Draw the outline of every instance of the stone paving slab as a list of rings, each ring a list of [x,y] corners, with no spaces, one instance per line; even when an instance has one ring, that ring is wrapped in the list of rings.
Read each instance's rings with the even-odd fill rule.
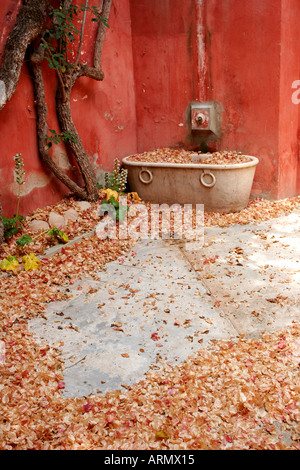
[[[51,303],[46,312],[47,320],[40,318],[30,321],[30,327],[41,340],[46,340],[60,347],[65,361],[65,392],[66,396],[86,395],[118,389],[124,385],[130,385],[142,379],[145,373],[160,360],[176,362],[185,360],[188,356],[212,339],[222,338],[237,334],[234,328],[213,306],[209,294],[198,280],[178,245],[159,240],[139,242],[135,247],[134,255],[109,263],[104,271],[100,272],[98,281],[87,279],[74,286],[69,294],[73,296],[68,301]]]
[[[240,334],[248,336],[256,336],[262,332],[283,328],[295,321],[300,321],[300,211],[294,211],[292,214],[261,223],[242,226],[234,225],[227,228],[213,227],[205,228],[205,245],[203,251],[198,253],[185,251],[188,260],[196,271],[201,282],[212,295],[222,311]]]
[[[213,339],[235,337],[240,334],[254,337],[265,331],[288,327],[292,321],[300,321],[299,297],[300,265],[300,212],[295,210],[292,214],[258,224],[236,225],[227,228],[209,227],[205,229],[205,243],[192,252],[183,242],[157,240],[153,241],[140,240],[129,255],[107,264],[105,269],[99,272],[98,280],[84,279],[70,288],[68,301],[50,303],[46,312],[47,319],[39,318],[30,321],[29,325],[40,341],[47,341],[59,347],[65,362],[64,378],[66,385],[64,392],[65,396],[86,396],[128,386],[141,380],[149,369],[155,367],[159,361],[167,361],[175,364],[182,361],[202,347],[207,347]]]

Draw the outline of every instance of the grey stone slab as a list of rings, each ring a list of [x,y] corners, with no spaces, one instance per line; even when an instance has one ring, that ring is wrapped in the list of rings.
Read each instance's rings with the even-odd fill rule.
[[[164,240],[142,240],[125,256],[116,261],[107,264],[98,274],[98,279],[82,279],[68,289],[69,299],[62,302],[53,302],[48,305],[45,317],[32,320],[29,325],[40,341],[47,341],[59,347],[65,362],[64,378],[66,385],[64,392],[65,396],[86,396],[128,386],[141,380],[150,368],[156,367],[160,361],[167,361],[175,364],[182,361],[202,347],[207,347],[211,340],[234,337],[238,335],[257,336],[263,332],[289,326],[292,322],[300,319],[299,299],[300,263],[299,229],[300,211],[295,211],[289,215],[258,224],[236,225],[227,228],[209,227],[205,230],[204,247],[200,243],[191,251],[184,243]]]
[[[159,240],[156,242],[139,242],[135,248],[134,256],[130,255],[122,261],[115,261],[106,266],[106,270],[99,273],[99,281],[85,279],[71,289],[71,300],[50,304],[46,312],[47,319],[33,319],[29,325],[39,338],[60,346],[65,362],[65,395],[87,395],[99,391],[104,392],[134,383],[142,379],[145,373],[160,360],[175,361],[182,361],[213,338],[227,337],[235,332],[231,325],[213,307],[205,289],[198,280],[186,259],[178,247]],[[88,293],[92,286],[93,293]]]

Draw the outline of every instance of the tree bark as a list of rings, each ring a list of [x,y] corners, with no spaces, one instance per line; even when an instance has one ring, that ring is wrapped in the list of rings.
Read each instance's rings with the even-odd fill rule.
[[[96,40],[94,48],[94,54],[93,67],[80,63],[70,70],[63,74],[63,80],[59,81],[56,96],[56,105],[57,115],[62,132],[69,131],[76,137],[76,142],[69,142],[68,145],[72,151],[83,177],[87,194],[87,199],[94,201],[98,199],[98,192],[96,176],[90,164],[89,159],[73,121],[71,112],[70,99],[72,88],[79,77],[84,76],[100,81],[103,80],[104,76],[101,66],[101,58],[106,26],[101,22],[99,22]],[[104,0],[101,15],[108,19],[111,7],[112,0]],[[64,6],[69,6],[69,1],[67,0]]]
[[[4,56],[0,72],[0,111],[11,98],[15,91],[20,75],[22,66],[27,48],[38,36],[42,30],[46,19],[47,7],[50,0],[25,0],[24,4],[19,13],[14,27],[7,40],[5,45]]]
[[[47,140],[46,139],[48,130],[47,119],[48,111],[46,103],[42,71],[40,61],[42,57],[35,53],[32,54],[29,62],[32,73],[36,106],[37,132],[38,148],[40,156],[43,162],[58,179],[64,184],[77,196],[82,199],[87,199],[88,197],[87,191],[78,185],[59,168],[52,158],[48,150]]]
[[[98,189],[96,176],[83,145],[72,118],[70,100],[71,89],[69,88],[63,95],[61,86],[59,83],[56,96],[56,108],[59,124],[62,132],[71,132],[75,138],[75,141],[70,141],[67,145],[71,150],[78,165],[85,184],[86,198],[91,201],[96,201],[98,198]]]
[[[52,159],[48,150],[46,138],[48,129],[47,124],[47,107],[45,97],[43,78],[40,64],[43,58],[39,50],[32,54],[30,60],[35,93],[37,116],[37,131],[39,151],[42,160],[58,179],[66,185],[74,194],[80,198],[95,201],[98,199],[98,190],[96,176],[90,162],[72,118],[70,99],[72,88],[79,77],[84,76],[100,81],[103,80],[104,76],[101,66],[101,57],[106,27],[102,22],[99,22],[96,41],[94,51],[94,67],[79,63],[75,68],[72,68],[62,74],[58,83],[56,95],[56,108],[59,124],[62,132],[71,132],[77,141],[71,141],[67,145],[71,150],[80,170],[85,185],[84,189],[79,186],[64,173],[56,164]],[[112,0],[104,0],[102,12],[103,17],[108,18],[111,6]],[[66,0],[63,7],[67,9],[70,5],[70,0]]]
[[[96,177],[79,135],[72,119],[70,100],[72,88],[79,77],[84,76],[97,80],[103,80],[104,76],[101,66],[101,57],[106,28],[103,22],[99,21],[96,41],[94,45],[94,55],[93,66],[77,63],[64,72],[57,70],[58,84],[56,95],[56,108],[59,122],[62,132],[70,132],[75,138],[75,142],[71,141],[67,144],[72,152],[81,173],[85,186],[81,187],[62,171],[52,159],[48,149],[47,140],[48,125],[47,120],[48,111],[45,98],[44,84],[41,66],[43,55],[42,49],[38,48],[35,52],[31,53],[29,64],[32,74],[35,95],[37,122],[37,128],[38,148],[41,159],[54,175],[73,193],[80,198],[95,201],[98,197],[98,191]],[[3,62],[0,71],[0,111],[13,94],[17,85],[25,55],[29,45],[37,38],[43,29],[47,13],[47,8],[52,0],[24,0],[24,4],[18,15],[17,20],[12,32],[6,42]],[[103,0],[101,15],[108,20],[112,0]],[[70,6],[73,0],[64,0],[62,8],[66,11]],[[83,29],[80,37],[82,42]]]

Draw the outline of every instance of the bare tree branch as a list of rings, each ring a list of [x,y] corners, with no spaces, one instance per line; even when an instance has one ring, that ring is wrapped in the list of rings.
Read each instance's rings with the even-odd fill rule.
[[[107,27],[104,22],[99,21],[96,40],[94,46],[94,57],[92,66],[79,63],[80,50],[83,37],[85,16],[82,23],[79,47],[75,64],[66,67],[65,72],[57,68],[58,82],[56,96],[56,111],[62,133],[70,133],[73,137],[67,143],[75,159],[84,182],[84,189],[76,183],[53,161],[49,152],[47,137],[48,128],[47,121],[48,110],[46,103],[43,77],[41,65],[45,52],[43,43],[30,55],[29,65],[32,73],[36,103],[38,147],[40,156],[44,163],[59,180],[63,183],[79,198],[94,201],[98,199],[98,192],[96,176],[73,121],[71,111],[70,97],[72,88],[79,77],[84,76],[97,80],[103,80],[104,76],[101,66],[101,58],[105,33]],[[14,93],[20,74],[26,51],[28,47],[39,35],[43,29],[47,13],[47,7],[51,4],[51,0],[24,0],[24,4],[17,18],[16,24],[6,44],[3,63],[0,73],[0,110]],[[101,15],[104,19],[108,19],[112,0],[103,0]],[[72,5],[72,0],[64,0],[62,4],[62,12],[66,14]],[[88,6],[88,0],[85,0],[85,11]]]
[[[86,194],[86,199],[93,201],[97,200],[98,196],[97,180],[89,159],[76,128],[72,118],[70,99],[71,88],[66,90],[66,99],[64,99],[62,90],[60,84],[59,84],[56,95],[56,107],[58,119],[62,132],[69,132],[76,138],[73,140],[68,142],[67,146],[70,148],[81,172],[85,184]]]
[[[32,54],[30,62],[30,67],[32,72],[36,105],[37,125],[37,132],[39,153],[43,162],[59,180],[69,188],[76,195],[83,199],[87,199],[87,192],[79,186],[61,170],[58,166],[52,159],[48,150],[47,142],[46,138],[48,130],[47,119],[48,111],[46,103],[43,79],[41,67],[39,60],[40,56],[37,54]]]
[[[79,64],[78,76],[85,76],[92,79],[100,81],[104,80],[104,74],[102,70],[101,63],[101,59],[104,40],[107,27],[103,22],[99,21],[97,35],[94,50],[93,68],[83,64]],[[103,4],[101,14],[102,18],[108,19],[112,3],[112,0],[103,0]]]
[[[86,18],[86,12],[88,5],[89,0],[86,0],[85,2],[85,6],[83,16],[82,25],[81,29],[80,36],[79,44],[76,57],[74,66],[76,67],[78,64],[81,50],[83,39],[84,30]]]
[[[4,53],[4,57],[0,72],[0,111],[4,106],[10,100],[15,91],[20,75],[23,62],[28,45],[39,35],[43,27],[46,17],[47,7],[50,0],[27,0],[24,4],[19,13],[14,27],[6,42]]]
[[[99,22],[98,30],[96,40],[94,51],[94,68],[99,71],[101,70],[101,59],[104,40],[105,34],[107,27],[103,22]],[[112,0],[103,0],[103,3],[101,15],[108,20],[109,16],[112,3]]]

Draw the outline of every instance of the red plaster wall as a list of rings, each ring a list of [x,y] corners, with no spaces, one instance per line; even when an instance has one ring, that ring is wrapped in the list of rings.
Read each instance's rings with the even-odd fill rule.
[[[297,174],[297,181],[296,194],[300,195],[300,126],[298,126],[298,134],[297,132],[298,140],[298,157]],[[298,121],[300,124],[300,107],[298,104]],[[300,71],[300,66],[299,69]]]
[[[283,0],[281,14],[281,69],[280,92],[279,134],[279,151],[280,159],[278,167],[278,191],[277,198],[292,196],[300,192],[300,175],[297,171],[300,160],[298,150],[299,104],[297,105],[292,102],[291,96],[293,91],[291,88],[293,82],[300,79],[299,55],[300,43],[299,31],[300,3],[298,0]]]
[[[299,190],[298,124],[298,108],[291,101],[292,92],[291,85],[299,76],[299,40],[297,30],[300,18],[300,4],[298,0],[181,0],[131,0],[132,33],[136,95],[138,151],[142,151],[158,147],[190,142],[187,119],[187,105],[193,101],[215,100],[223,107],[221,137],[217,143],[217,148],[236,150],[259,157],[260,163],[257,168],[252,195],[274,198],[296,195]]]
[[[103,83],[81,78],[73,89],[71,101],[73,117],[84,144],[97,170],[111,170],[114,158],[159,147],[191,143],[187,111],[191,101],[215,100],[223,107],[222,134],[216,146],[221,149],[234,149],[260,157],[255,177],[253,195],[274,198],[296,195],[300,193],[299,132],[300,105],[292,104],[292,82],[300,79],[298,26],[300,22],[300,4],[297,0],[113,0],[109,29],[106,34],[102,60],[105,77]],[[0,114],[0,190],[4,213],[9,215],[14,213],[16,204],[16,187],[13,174],[13,156],[18,152],[22,152],[28,179],[23,188],[24,195],[21,201],[21,213],[25,214],[37,207],[56,202],[67,192],[66,188],[44,171],[37,153],[32,84],[25,64],[16,93]],[[0,60],[7,35],[13,26],[21,0],[2,0],[0,6]],[[56,81],[54,73],[45,67],[44,72],[47,77],[46,89],[49,109],[49,128],[58,129],[54,111],[54,100],[51,93]],[[91,63],[88,45],[95,35],[94,25],[88,20],[82,58]],[[53,156],[70,174],[74,174],[73,166],[67,166],[62,147],[56,146]]]
[[[99,169],[110,170],[116,157],[120,158],[136,151],[136,132],[135,99],[133,72],[130,11],[129,0],[114,0],[110,17],[110,27],[106,33],[102,57],[102,65],[105,76],[103,83],[83,78],[76,83],[72,92],[71,101],[73,119],[91,160]],[[25,164],[26,184],[22,186],[23,195],[21,199],[20,212],[25,214],[36,208],[50,204],[59,199],[69,191],[45,170],[40,163],[38,155],[35,129],[36,123],[33,101],[33,90],[27,67],[24,65],[15,94],[0,113],[0,164],[1,198],[4,214],[8,216],[16,211],[16,195],[17,187],[14,181],[14,169],[13,156],[21,151]],[[0,28],[2,32],[0,40],[0,54],[2,53],[7,35],[12,28],[15,21],[17,8],[22,2],[12,0],[2,0],[0,6]],[[53,91],[56,87],[56,76],[46,65],[44,69],[45,88],[49,113],[48,124],[49,128],[59,130],[56,119]],[[82,58],[91,64],[92,57],[89,51],[89,43],[95,34],[95,23],[86,22],[85,39],[82,50]],[[53,146],[54,157],[68,173],[76,177],[75,167],[66,165],[63,146]],[[76,0],[76,4],[81,4],[82,0]],[[94,1],[95,6],[99,3]]]
[[[223,105],[222,137],[219,142],[219,147],[233,149],[257,156],[260,160],[256,173],[252,194],[271,198],[286,197],[297,194],[297,169],[298,151],[297,144],[298,120],[298,110],[291,100],[291,84],[299,75],[299,37],[298,33],[300,14],[300,3],[296,0],[251,0],[246,2],[242,0],[208,0],[207,25],[210,38],[209,51],[212,98]]]
[[[165,146],[173,146],[185,142],[187,133],[186,114],[188,104],[196,98],[197,78],[197,60],[195,48],[196,20],[194,0],[131,0],[132,39],[133,43],[134,65],[134,72],[136,92],[137,139],[139,152]]]
[[[257,194],[264,192],[272,196],[276,195],[278,155],[278,129],[279,107],[280,67],[280,0],[274,0],[270,1],[260,0],[243,1],[239,0],[209,0],[208,27],[211,42],[209,52],[211,64],[212,98],[222,104],[224,110],[222,118],[222,137],[219,143],[219,147],[233,149],[257,156],[261,161],[257,168],[254,187]]]

